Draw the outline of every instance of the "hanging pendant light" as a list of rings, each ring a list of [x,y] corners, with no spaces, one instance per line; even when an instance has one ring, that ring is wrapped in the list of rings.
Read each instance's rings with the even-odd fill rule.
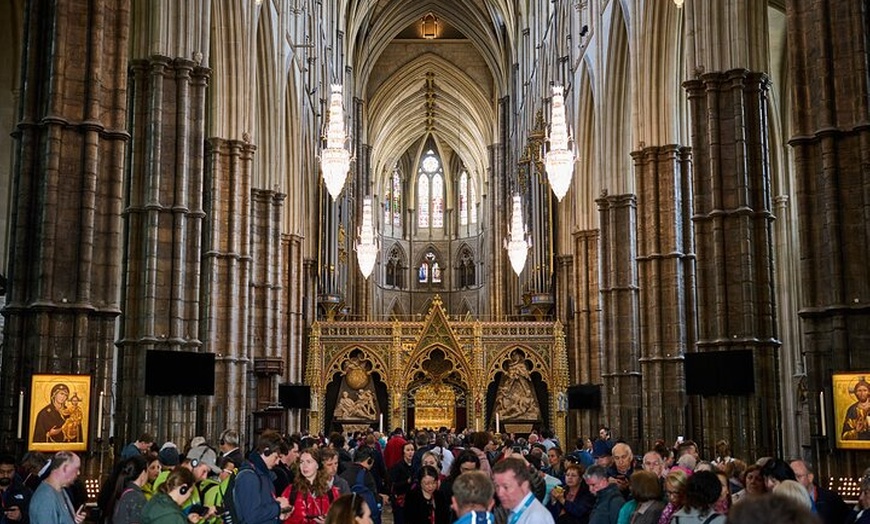
[[[321,151],[321,169],[326,187],[333,200],[337,199],[343,188],[350,167],[350,154],[344,146],[346,139],[342,103],[342,86],[334,83],[331,87],[330,105],[327,126],[327,147]]]
[[[509,239],[505,239],[505,246],[514,272],[519,276],[524,268],[529,248],[531,247],[531,241],[530,237],[526,235],[522,212],[522,204],[520,194],[514,194],[513,199],[510,233]]]
[[[573,176],[574,165],[576,157],[573,149],[569,149],[569,131],[566,121],[565,109],[562,86],[553,86],[552,90],[551,127],[549,139],[550,147],[545,159],[545,167],[551,188],[559,201],[566,195]]]
[[[359,239],[356,247],[358,263],[361,272],[366,280],[371,274],[376,262],[379,249],[373,220],[372,197],[365,197],[363,203],[363,213],[362,224],[359,230]]]

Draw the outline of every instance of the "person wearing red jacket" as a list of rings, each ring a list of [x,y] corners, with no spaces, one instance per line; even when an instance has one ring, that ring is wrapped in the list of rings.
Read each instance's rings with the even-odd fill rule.
[[[385,447],[383,454],[386,470],[390,471],[395,465],[403,460],[403,449],[406,442],[402,428],[396,428],[393,432]]]
[[[328,475],[322,463],[319,452],[316,448],[308,448],[300,452],[299,459],[299,473],[295,478],[292,484],[287,487],[282,495],[288,502],[293,509],[284,521],[284,524],[323,524],[330,505],[339,495],[337,487],[330,487]]]

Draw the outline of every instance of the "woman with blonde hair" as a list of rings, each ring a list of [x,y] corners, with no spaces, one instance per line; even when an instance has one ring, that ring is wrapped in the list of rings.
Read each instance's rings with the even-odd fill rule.
[[[812,509],[812,503],[808,491],[799,482],[788,479],[779,483],[773,490],[773,495],[787,497],[807,509]]]
[[[664,485],[666,493],[667,503],[659,519],[658,524],[667,524],[671,521],[671,517],[685,505],[686,499],[686,491],[688,479],[688,475],[684,470],[675,468],[669,472],[665,478]]]
[[[338,488],[329,486],[328,475],[322,463],[319,452],[316,448],[308,448],[300,452],[298,466],[298,472],[292,484],[287,487],[282,494],[288,501],[290,506],[294,508],[283,522],[287,524],[323,524],[330,505],[339,497]]]

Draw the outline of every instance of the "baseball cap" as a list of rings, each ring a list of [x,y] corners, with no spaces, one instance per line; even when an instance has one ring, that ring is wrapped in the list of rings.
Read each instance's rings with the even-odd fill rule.
[[[201,436],[196,436],[191,439],[190,444],[190,448],[194,448],[206,445],[207,443],[205,437]]]
[[[190,449],[185,458],[189,460],[194,468],[201,464],[207,465],[212,472],[218,474],[222,471],[217,465],[217,456],[215,451],[207,446],[202,445]]]

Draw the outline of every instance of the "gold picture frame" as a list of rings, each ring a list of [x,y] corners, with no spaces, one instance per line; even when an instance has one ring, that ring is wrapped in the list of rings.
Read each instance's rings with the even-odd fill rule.
[[[41,374],[32,376],[30,395],[30,412],[28,438],[28,449],[33,451],[54,452],[63,450],[70,451],[87,451],[88,439],[89,416],[91,404],[91,375],[79,375]]]
[[[844,449],[870,449],[870,382],[870,371],[866,372],[856,372],[834,373],[832,377],[833,406],[834,410],[834,430],[836,438],[836,447]]]

